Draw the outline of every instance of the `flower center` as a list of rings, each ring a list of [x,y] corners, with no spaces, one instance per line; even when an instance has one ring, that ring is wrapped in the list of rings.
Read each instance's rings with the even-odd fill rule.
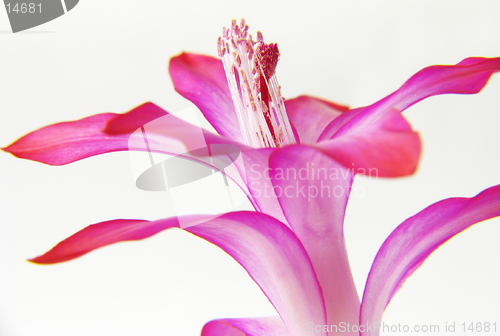
[[[222,59],[231,94],[245,143],[253,147],[279,147],[296,142],[285,108],[284,101],[281,95],[281,88],[278,83],[276,75],[276,68],[280,54],[276,43],[264,44],[262,32],[257,32],[257,42],[248,33],[248,26],[243,18],[239,27],[234,19],[230,28],[223,28],[223,36],[218,38],[218,54]]]

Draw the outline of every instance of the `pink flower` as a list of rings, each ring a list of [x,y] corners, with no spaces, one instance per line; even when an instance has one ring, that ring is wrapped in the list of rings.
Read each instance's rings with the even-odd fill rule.
[[[401,285],[435,249],[451,237],[478,222],[500,215],[500,186],[493,187],[470,199],[450,199],[434,204],[401,224],[383,244],[372,267],[361,304],[353,282],[344,242],[343,225],[345,210],[354,175],[376,169],[378,176],[392,177],[409,175],[415,171],[420,154],[420,139],[399,112],[425,98],[444,93],[477,93],[485,86],[492,73],[500,70],[500,58],[468,58],[453,66],[433,66],[421,70],[395,92],[370,106],[352,109],[305,95],[285,102],[286,112],[280,108],[279,86],[261,84],[257,97],[242,100],[242,109],[256,99],[265,104],[256,126],[269,126],[267,136],[261,136],[263,149],[243,134],[259,134],[258,129],[243,122],[237,101],[243,89],[231,93],[238,85],[228,85],[221,60],[206,56],[185,53],[171,59],[169,68],[176,90],[196,105],[220,135],[204,131],[206,145],[226,144],[237,146],[244,160],[237,173],[229,174],[244,190],[257,212],[240,211],[213,217],[202,215],[152,221],[119,219],[91,225],[60,243],[47,253],[31,260],[36,263],[47,264],[71,260],[100,247],[121,241],[143,239],[169,228],[178,227],[214,243],[228,253],[246,269],[278,311],[280,318],[222,320],[209,322],[203,330],[203,335],[236,335],[238,329],[249,335],[303,335],[320,325],[319,334],[336,333],[321,327],[345,324],[359,327],[350,334],[379,334],[372,325],[380,321],[385,307]],[[18,157],[53,165],[62,165],[98,154],[129,149],[146,150],[142,144],[130,140],[130,135],[146,123],[169,114],[152,103],[146,103],[124,114],[104,113],[76,121],[51,125],[28,134],[4,149]],[[198,128],[173,117],[148,143],[149,150],[178,155],[198,149],[191,140]],[[264,64],[261,76],[272,81],[277,47],[263,43]],[[326,170],[301,178],[280,175],[287,169],[297,172],[310,165]],[[258,177],[247,175],[251,164],[261,170]],[[225,33],[223,38],[230,41],[233,33],[243,38],[234,25],[230,33]],[[263,191],[269,188],[284,192],[269,195]],[[224,58],[227,50],[221,43],[219,51]],[[273,122],[269,111],[277,111]]]

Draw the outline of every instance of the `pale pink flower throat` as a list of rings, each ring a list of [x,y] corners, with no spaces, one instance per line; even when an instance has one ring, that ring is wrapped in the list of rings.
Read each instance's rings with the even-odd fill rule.
[[[278,83],[276,75],[276,68],[280,55],[277,44],[265,44],[261,32],[257,32],[257,42],[248,33],[248,26],[242,18],[239,27],[234,19],[230,28],[223,28],[223,36],[218,38],[218,53],[222,59],[232,98],[238,117],[240,127],[245,143],[253,147],[279,147],[296,142],[285,108],[284,101],[281,95],[281,88]]]

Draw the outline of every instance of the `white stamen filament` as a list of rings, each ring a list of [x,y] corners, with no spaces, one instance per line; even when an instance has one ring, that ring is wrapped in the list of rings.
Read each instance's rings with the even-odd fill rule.
[[[260,31],[257,36],[258,41],[254,43],[252,36],[248,34],[248,27],[242,19],[239,27],[234,19],[230,29],[223,28],[223,36],[219,38],[218,43],[219,55],[222,59],[232,98],[238,117],[240,128],[243,134],[243,138],[246,144],[255,148],[264,147],[281,147],[285,145],[296,143],[295,138],[286,113],[284,102],[275,72],[276,65],[279,54],[276,45],[265,45]]]

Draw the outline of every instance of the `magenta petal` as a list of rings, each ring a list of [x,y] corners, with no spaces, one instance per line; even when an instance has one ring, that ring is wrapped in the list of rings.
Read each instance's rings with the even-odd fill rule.
[[[299,97],[285,101],[285,105],[288,116],[291,122],[295,127],[301,143],[312,144],[316,143],[319,137],[327,125],[342,113],[348,111],[348,107],[336,104],[313,97],[307,96],[299,96]]]
[[[204,326],[202,331],[201,336],[281,336],[288,336],[289,334],[285,326],[279,317],[267,317],[265,318],[252,318],[230,319],[224,319],[211,321]]]
[[[178,93],[195,104],[218,133],[238,142],[242,142],[241,133],[239,124],[230,93],[227,81],[221,60],[208,56],[195,54],[183,53],[178,56],[171,58],[169,66],[169,71],[175,88]]]
[[[326,140],[334,137],[339,137],[348,133],[356,130],[364,125],[374,122],[384,114],[394,109],[399,111],[403,111],[414,104],[428,97],[436,95],[453,93],[458,94],[469,94],[478,93],[486,84],[492,74],[496,72],[500,71],[500,58],[468,58],[455,65],[438,65],[425,68],[413,76],[398,90],[374,104],[367,107],[349,111],[333,121],[326,127],[319,140]]]
[[[435,203],[407,220],[397,227],[386,240],[378,252],[369,274],[363,298],[360,321],[362,325],[372,325],[381,321],[384,310],[392,298],[401,287],[404,282],[438,247],[457,234],[477,223],[500,215],[500,184],[485,190],[473,198],[451,198]],[[362,335],[378,335],[378,330],[373,330]]]
[[[215,244],[225,251],[244,267],[252,278],[260,287],[277,310],[287,328],[290,335],[303,335],[308,322],[322,325],[326,323],[326,318],[322,292],[309,258],[304,248],[299,240],[287,226],[270,216],[254,212],[235,212],[229,213],[205,223],[185,228],[184,229]]]
[[[348,133],[346,135],[318,143],[317,147],[334,159],[358,173],[376,177],[394,177],[410,175],[414,173],[417,167],[421,151],[421,142],[418,133],[414,132],[401,114],[396,110],[392,110],[375,122],[366,126],[359,130]]]
[[[165,120],[159,117],[168,116],[168,121],[162,124],[165,128],[160,132],[154,132],[159,139],[150,139],[151,149],[157,152],[176,154],[182,154],[189,150],[199,148],[193,142],[193,134],[200,132],[199,128],[183,121],[171,115],[152,103],[145,103],[124,114],[107,113],[95,115],[74,121],[58,123],[41,128],[24,136],[3,150],[9,152],[18,157],[32,160],[52,165],[61,165],[69,163],[85,158],[109,152],[133,149],[147,151],[142,135],[139,141],[129,138],[138,128],[153,120]],[[210,143],[233,143],[208,132],[204,132],[205,142]]]
[[[123,135],[113,136],[105,134],[103,130],[108,122],[117,115],[113,113],[106,113],[88,117],[80,120],[55,124],[41,128],[24,136],[3,150],[11,153],[17,157],[36,161],[52,165],[62,165],[92,156],[108,152],[127,149],[127,135]]]
[[[91,225],[78,232],[59,243],[46,253],[36,258],[30,259],[31,262],[39,264],[51,264],[63,262],[77,258],[89,252],[98,248],[118,242],[125,241],[139,240],[147,238],[166,229],[180,226],[176,217],[153,222],[142,220],[120,219],[102,222]]]
[[[211,145],[230,145],[236,148],[246,148],[246,146],[218,136],[186,122],[168,113],[153,103],[145,103],[124,114],[107,113],[95,115],[79,120],[54,124],[39,129],[24,136],[3,150],[9,152],[18,157],[53,165],[61,165],[73,162],[81,159],[108,152],[130,150],[151,151],[161,153],[179,155]],[[143,134],[140,128],[144,126],[148,140],[148,144],[145,143]]]
[[[276,189],[276,193],[285,215],[293,231],[301,241],[310,257],[322,288],[327,309],[329,325],[337,324],[341,322],[355,324],[359,321],[359,300],[353,280],[347,255],[343,231],[343,224],[346,207],[353,179],[353,173],[317,149],[299,145],[281,148],[270,156],[270,162],[272,182]]]
[[[303,335],[308,322],[322,325],[326,323],[326,317],[322,293],[312,265],[306,252],[300,241],[286,225],[267,215],[254,212],[236,212],[224,214],[218,217],[197,215],[182,218],[182,228],[218,246],[240,263],[263,291],[277,310],[291,335]],[[75,258],[97,248],[122,241],[144,239],[166,229],[179,226],[178,218],[169,218],[155,221],[131,220],[114,220],[91,225],[63,241],[42,256],[32,259],[32,262],[43,264],[62,262]]]

